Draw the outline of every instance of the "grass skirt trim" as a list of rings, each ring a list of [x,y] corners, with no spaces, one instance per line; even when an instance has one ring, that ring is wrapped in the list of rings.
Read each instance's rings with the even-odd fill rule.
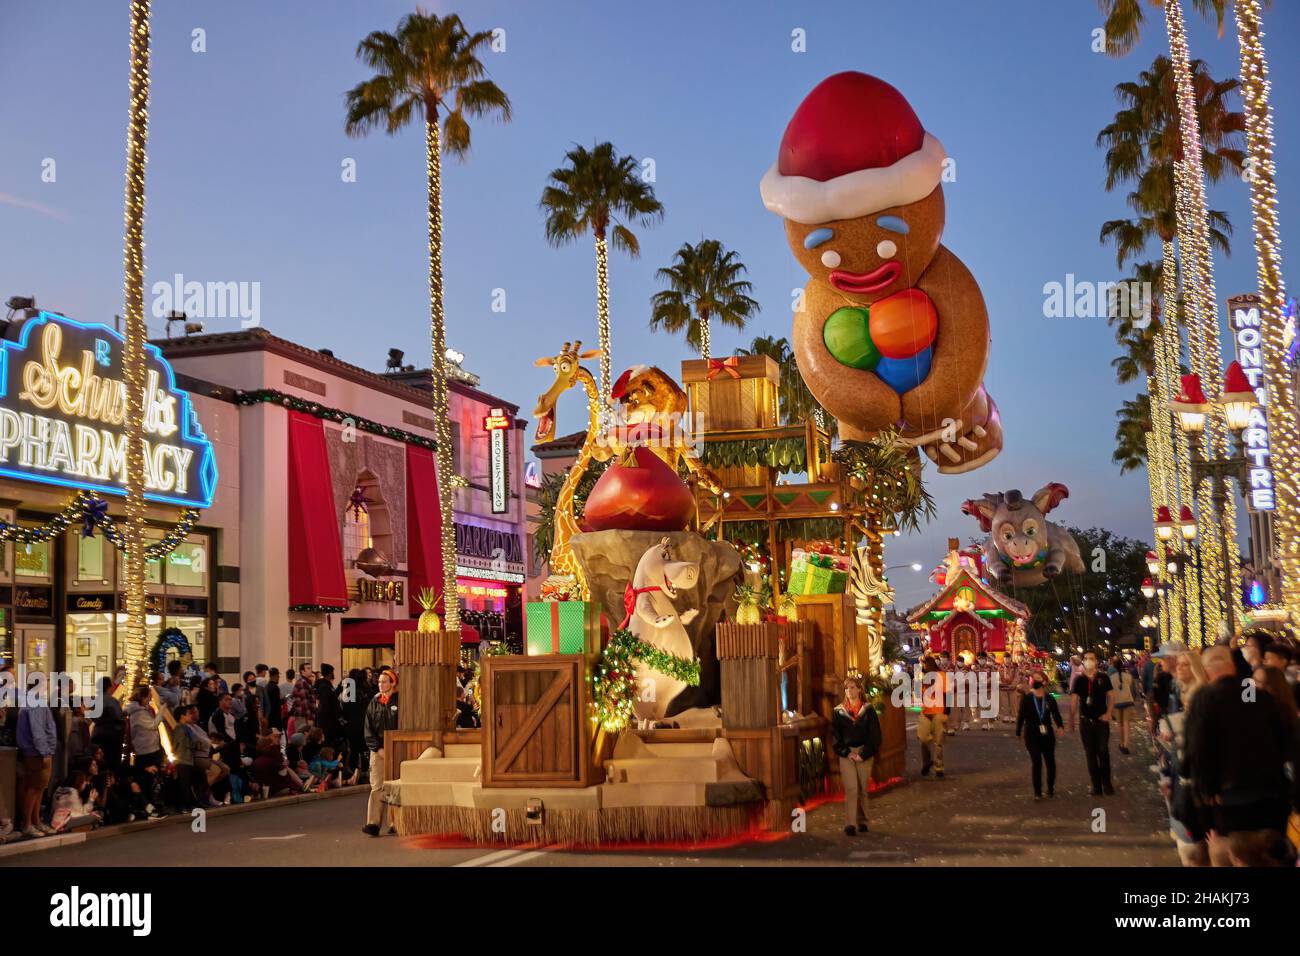
[[[494,810],[451,806],[407,806],[394,808],[398,833],[404,836],[412,835],[458,833],[479,843],[513,843],[523,841],[585,845],[638,841],[661,842],[696,841],[751,831],[756,821],[750,807],[628,807],[574,810],[546,810],[542,825],[529,825],[521,810]]]

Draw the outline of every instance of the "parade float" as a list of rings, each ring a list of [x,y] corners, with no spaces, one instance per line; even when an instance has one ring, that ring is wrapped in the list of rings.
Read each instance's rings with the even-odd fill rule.
[[[955,661],[961,655],[969,662],[982,652],[998,660],[1007,654],[1026,653],[1025,628],[1030,612],[1024,604],[990,586],[985,576],[982,552],[976,549],[959,550],[958,539],[950,538],[948,556],[932,578],[940,589],[934,596],[917,607],[908,616],[908,624],[923,637],[925,648],[933,654],[950,653]]]
[[[660,369],[636,365],[610,391],[616,406],[603,409],[579,342],[536,361],[556,374],[535,408],[538,443],[554,438],[558,396],[580,386],[589,400],[586,437],[555,501],[549,577],[526,610],[527,655],[486,657],[482,666],[483,731],[452,731],[444,704],[419,704],[387,744],[400,777],[389,789],[402,834],[460,834],[479,841],[529,839],[588,844],[622,840],[692,840],[764,827],[786,830],[794,807],[838,785],[827,742],[829,720],[847,675],[861,676],[881,717],[883,744],[872,769],[874,790],[905,779],[904,712],[891,703],[883,654],[885,608],[894,597],[885,575],[884,541],[934,514],[920,475],[926,458],[946,475],[974,470],[998,455],[1003,441],[997,408],[982,385],[989,345],[988,319],[979,287],[964,265],[942,246],[944,152],[897,90],[874,77],[846,72],[820,83],[796,110],[760,189],[765,206],[784,217],[790,248],[811,277],[795,313],[794,349],[802,379],[840,430],[837,450],[822,411],[794,424],[779,422],[779,367],[757,354],[685,361],[679,384]],[[435,636],[397,642],[398,668],[449,668]],[[445,675],[419,677],[431,694],[445,694]]]

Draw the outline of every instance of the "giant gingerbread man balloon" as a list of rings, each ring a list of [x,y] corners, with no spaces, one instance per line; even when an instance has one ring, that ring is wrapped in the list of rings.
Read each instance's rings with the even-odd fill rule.
[[[982,466],[1002,450],[1002,432],[997,407],[982,386],[989,348],[988,316],[980,289],[967,267],[940,242],[946,214],[941,179],[946,155],[940,142],[925,130],[903,95],[888,83],[863,73],[845,72],[826,78],[803,100],[785,130],[777,161],[763,177],[760,189],[766,207],[785,218],[787,238],[796,258],[811,277],[794,322],[794,349],[800,371],[814,397],[839,420],[841,438],[861,441],[894,426],[908,443],[923,450],[944,473],[960,473]]]

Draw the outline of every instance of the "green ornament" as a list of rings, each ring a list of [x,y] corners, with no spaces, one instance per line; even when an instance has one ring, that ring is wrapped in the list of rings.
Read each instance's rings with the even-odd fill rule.
[[[863,370],[875,370],[881,358],[881,354],[870,338],[868,329],[869,323],[869,312],[867,308],[841,307],[833,312],[828,318],[823,329],[824,342],[828,350],[835,359],[846,366]]]

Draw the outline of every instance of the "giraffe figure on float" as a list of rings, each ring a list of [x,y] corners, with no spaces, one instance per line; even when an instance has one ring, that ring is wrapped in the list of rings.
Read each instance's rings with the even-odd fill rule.
[[[555,408],[560,395],[581,382],[587,396],[589,420],[584,442],[561,487],[554,511],[554,531],[549,563],[552,576],[570,577],[576,582],[578,599],[588,599],[588,589],[579,564],[570,546],[571,537],[581,531],[574,512],[574,499],[577,488],[589,464],[596,457],[608,458],[608,451],[600,442],[600,397],[591,373],[581,366],[581,360],[601,356],[599,348],[580,352],[581,341],[566,342],[558,354],[536,359],[535,366],[553,366],[556,381],[539,397],[533,414],[537,421],[535,441],[540,444],[552,441],[555,436]]]

